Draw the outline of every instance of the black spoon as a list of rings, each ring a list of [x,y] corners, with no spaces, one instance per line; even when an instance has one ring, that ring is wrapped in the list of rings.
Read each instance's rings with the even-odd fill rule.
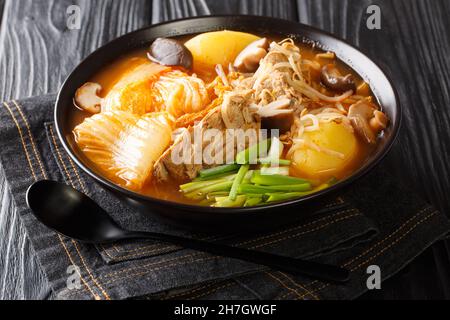
[[[32,184],[27,192],[26,199],[28,205],[38,220],[50,228],[66,236],[88,243],[105,243],[128,239],[146,238],[160,241],[217,255],[239,259],[258,264],[267,266],[271,268],[293,274],[300,274],[323,280],[335,282],[346,282],[349,278],[348,270],[334,266],[256,251],[170,235],[150,232],[136,232],[124,230],[113,221],[105,211],[86,195],[67,185],[55,181],[43,180]]]

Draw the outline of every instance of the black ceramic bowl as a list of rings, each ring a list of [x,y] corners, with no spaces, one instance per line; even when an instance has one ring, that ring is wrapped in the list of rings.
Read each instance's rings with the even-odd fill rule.
[[[233,226],[261,226],[286,221],[291,218],[301,216],[310,212],[311,207],[320,206],[324,198],[354,182],[373,169],[389,151],[398,133],[401,117],[401,111],[394,87],[380,68],[366,56],[354,47],[328,33],[306,25],[279,19],[251,16],[209,16],[185,19],[155,25],[129,33],[105,45],[90,55],[71,73],[60,90],[55,107],[55,121],[58,134],[66,150],[79,167],[102,185],[115,193],[119,197],[138,208],[142,212],[170,218],[171,221],[186,225],[207,226],[223,226],[223,224],[233,224]],[[262,206],[245,208],[214,208],[181,204],[144,196],[125,189],[111,182],[90,166],[88,161],[78,150],[73,140],[70,116],[74,111],[73,98],[76,89],[91,78],[96,72],[120,56],[134,49],[146,46],[158,37],[181,36],[225,29],[234,30],[276,37],[292,37],[299,42],[309,42],[321,48],[335,52],[338,58],[355,70],[370,86],[380,105],[391,121],[380,140],[377,147],[360,169],[348,178],[327,189],[299,199]]]

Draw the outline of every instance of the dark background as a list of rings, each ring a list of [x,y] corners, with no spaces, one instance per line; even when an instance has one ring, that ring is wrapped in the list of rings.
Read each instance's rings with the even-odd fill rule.
[[[400,181],[413,187],[418,193],[445,213],[450,216],[450,69],[450,0],[444,0],[245,0],[157,0],[0,0],[0,101],[56,92],[63,80],[80,61],[96,48],[120,35],[150,24],[183,17],[210,14],[249,14],[279,17],[312,25],[331,32],[355,45],[384,68],[397,88],[404,111],[404,121],[400,136],[394,148],[382,165]],[[49,298],[51,293],[18,219],[0,168],[0,299]],[[450,241],[440,241],[394,277],[383,283],[382,290],[371,291],[362,297],[366,299],[450,299]],[[80,5],[82,12],[81,30],[68,30],[66,26],[66,8],[73,4]],[[366,27],[367,7],[372,4],[380,5],[382,16],[381,30],[370,30]]]

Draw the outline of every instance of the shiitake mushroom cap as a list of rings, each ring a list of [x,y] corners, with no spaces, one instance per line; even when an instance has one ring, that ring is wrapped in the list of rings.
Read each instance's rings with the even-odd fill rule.
[[[193,58],[192,54],[186,46],[182,43],[174,39],[164,38],[157,38],[151,45],[147,53],[148,58],[152,61],[159,64],[167,66],[180,66],[188,70],[191,70],[193,65]]]
[[[331,90],[339,93],[351,90],[356,91],[356,84],[352,75],[350,74],[342,75],[334,64],[328,64],[322,67],[320,77],[321,75],[321,81],[323,85],[327,88]]]

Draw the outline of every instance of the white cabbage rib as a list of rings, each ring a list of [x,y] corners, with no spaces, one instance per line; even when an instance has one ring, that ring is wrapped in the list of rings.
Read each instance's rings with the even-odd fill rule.
[[[74,129],[75,139],[79,147],[89,160],[93,162],[99,169],[115,182],[132,190],[140,190],[152,174],[154,164],[171,142],[172,127],[168,116],[164,113],[151,113],[140,116],[131,113],[120,111],[112,111],[98,114],[88,118]]]
[[[195,76],[190,76],[180,71],[176,70],[162,75],[153,85],[153,92],[157,98],[155,103],[160,106],[156,106],[158,110],[165,110],[175,117],[178,117],[184,114],[197,112],[202,110],[210,102],[210,98],[204,82],[199,78]]]

